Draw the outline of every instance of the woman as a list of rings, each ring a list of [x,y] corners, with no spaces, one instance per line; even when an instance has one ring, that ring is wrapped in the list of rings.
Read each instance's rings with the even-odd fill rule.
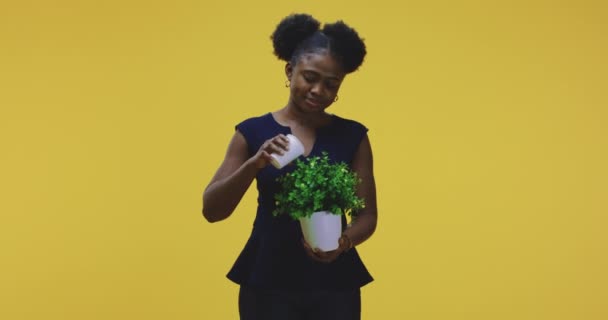
[[[229,217],[255,178],[259,194],[257,212],[250,238],[227,276],[240,286],[239,309],[241,319],[333,319],[360,319],[360,287],[373,280],[360,259],[355,247],[370,237],[375,230],[377,218],[375,188],[371,149],[367,134],[367,128],[358,122],[327,113],[326,109],[338,99],[338,91],[345,75],[358,69],[366,53],[365,46],[356,31],[340,21],[320,28],[320,23],[308,14],[295,14],[284,18],[271,36],[276,56],[285,61],[286,86],[290,91],[288,104],[279,110],[245,120],[238,124],[227,151],[225,158],[203,194],[203,214],[209,222],[220,221]],[[328,152],[331,160],[347,162],[362,180],[356,193],[366,201],[366,206],[343,232],[336,250],[325,253],[310,247],[303,241],[299,223],[286,216],[273,217],[271,213],[274,208],[274,195],[279,187],[276,177],[294,169],[289,166],[280,170],[269,165],[272,153],[283,154],[289,147],[286,136],[289,132],[299,138],[305,147],[304,157]]]

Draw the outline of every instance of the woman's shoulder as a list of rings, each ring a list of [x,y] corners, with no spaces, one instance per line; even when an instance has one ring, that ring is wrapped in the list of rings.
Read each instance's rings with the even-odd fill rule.
[[[235,129],[239,131],[244,134],[252,133],[253,132],[264,131],[272,125],[272,116],[269,112],[264,114],[255,116],[248,117],[241,121],[235,125]]]
[[[351,130],[367,132],[369,130],[368,129],[364,124],[359,121],[352,119],[343,117],[333,114],[332,115],[335,121],[335,126],[343,130]]]
[[[271,115],[270,111],[261,115],[251,116],[244,119],[237,124],[237,128],[240,125],[245,125],[250,126],[255,125],[265,125],[270,119]]]

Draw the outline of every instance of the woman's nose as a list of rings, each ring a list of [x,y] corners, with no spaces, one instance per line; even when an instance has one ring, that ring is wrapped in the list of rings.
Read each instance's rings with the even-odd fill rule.
[[[317,84],[313,84],[310,90],[312,94],[313,93],[319,95],[322,91],[321,84],[319,83],[315,83]]]

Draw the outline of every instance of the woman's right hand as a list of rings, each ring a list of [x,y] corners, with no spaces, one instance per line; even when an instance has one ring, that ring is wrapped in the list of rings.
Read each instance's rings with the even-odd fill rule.
[[[288,150],[289,146],[289,140],[286,136],[282,134],[278,134],[272,138],[265,141],[261,146],[258,151],[250,160],[255,163],[256,167],[260,169],[265,167],[272,161],[271,153],[282,155]]]

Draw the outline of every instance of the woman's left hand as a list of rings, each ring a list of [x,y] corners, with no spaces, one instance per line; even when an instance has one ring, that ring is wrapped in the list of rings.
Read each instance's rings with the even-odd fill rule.
[[[305,251],[310,258],[318,262],[326,263],[330,263],[337,259],[341,254],[351,248],[350,240],[346,236],[342,235],[339,240],[339,247],[335,250],[324,252],[317,248],[312,248],[303,238],[302,241]]]

